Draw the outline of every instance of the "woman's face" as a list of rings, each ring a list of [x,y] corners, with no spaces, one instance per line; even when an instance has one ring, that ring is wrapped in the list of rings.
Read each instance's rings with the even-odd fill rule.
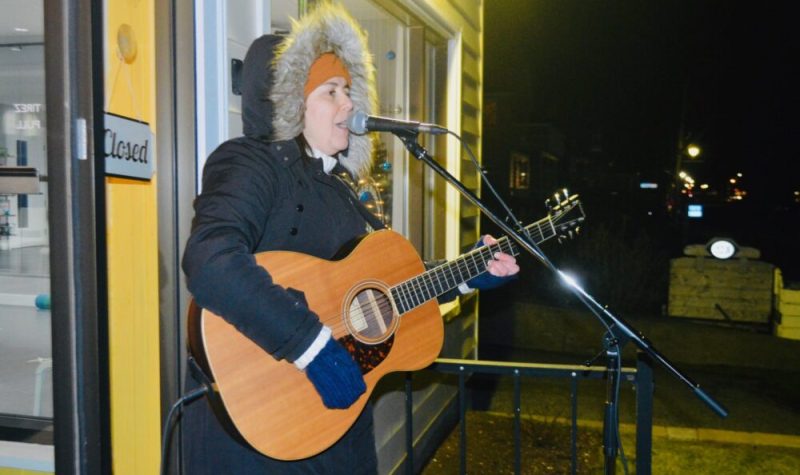
[[[349,131],[347,127],[347,119],[353,107],[348,86],[345,79],[337,76],[326,81],[311,92],[305,102],[304,126],[303,135],[310,146],[328,155],[333,156],[339,152],[347,149],[349,141]]]

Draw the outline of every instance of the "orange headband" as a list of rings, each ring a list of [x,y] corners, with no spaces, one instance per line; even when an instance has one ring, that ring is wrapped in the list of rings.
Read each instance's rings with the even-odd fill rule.
[[[351,83],[351,78],[348,70],[340,58],[333,53],[324,53],[312,64],[309,70],[308,77],[304,89],[304,97],[308,97],[311,92],[329,79],[338,76],[345,78],[348,87]]]

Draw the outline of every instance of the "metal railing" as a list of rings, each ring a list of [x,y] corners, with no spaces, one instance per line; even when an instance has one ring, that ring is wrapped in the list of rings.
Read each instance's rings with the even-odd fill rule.
[[[570,382],[571,424],[571,464],[570,473],[575,474],[577,469],[578,401],[578,381],[582,379],[606,379],[607,367],[489,361],[479,360],[445,359],[440,358],[427,369],[441,373],[458,375],[458,405],[460,436],[460,474],[467,473],[467,433],[466,426],[467,394],[466,381],[469,376],[476,374],[509,376],[513,378],[513,409],[514,469],[516,474],[520,474],[522,469],[521,450],[521,377],[569,378]],[[653,392],[654,387],[652,365],[646,355],[639,353],[636,367],[622,367],[621,381],[626,381],[635,387],[636,409],[636,473],[640,475],[649,475],[651,471]],[[406,379],[406,473],[410,474],[414,472],[413,447],[413,392],[411,372]]]

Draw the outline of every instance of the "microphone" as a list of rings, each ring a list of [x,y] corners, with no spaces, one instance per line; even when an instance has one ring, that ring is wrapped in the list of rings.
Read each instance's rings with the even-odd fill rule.
[[[404,135],[422,133],[438,135],[449,133],[447,129],[438,125],[373,116],[368,115],[362,111],[355,111],[348,117],[347,126],[350,131],[357,135],[362,135],[368,132],[389,132],[399,135]]]

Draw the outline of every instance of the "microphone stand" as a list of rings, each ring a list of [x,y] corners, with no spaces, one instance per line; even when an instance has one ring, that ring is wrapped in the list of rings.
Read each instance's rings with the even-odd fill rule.
[[[508,236],[563,280],[577,297],[601,322],[607,330],[604,340],[605,352],[607,356],[607,398],[604,415],[604,451],[605,473],[614,474],[616,464],[615,460],[619,445],[617,425],[617,390],[622,344],[631,340],[638,348],[660,364],[671,374],[686,385],[714,412],[721,417],[727,417],[729,411],[709,395],[695,382],[679,370],[646,339],[644,335],[622,319],[614,315],[599,303],[572,279],[557,268],[538,248],[528,237],[513,229],[493,212],[475,195],[433,159],[425,148],[417,142],[418,132],[410,131],[394,132],[412,155],[426,164],[453,186],[465,197],[478,208]]]

